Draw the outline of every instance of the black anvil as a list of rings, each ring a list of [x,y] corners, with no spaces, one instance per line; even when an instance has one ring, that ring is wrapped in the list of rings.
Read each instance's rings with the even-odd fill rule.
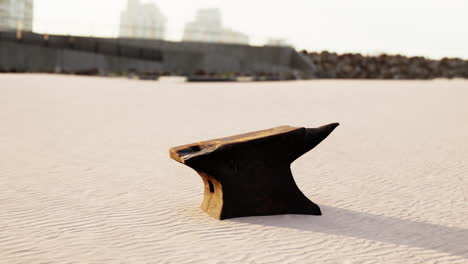
[[[171,158],[192,168],[201,176],[205,186],[204,199],[201,208],[210,215],[220,220],[235,217],[286,214],[322,215],[320,208],[303,194],[296,184],[291,173],[290,164],[295,160],[316,146],[330,134],[339,124],[334,123],[317,128],[310,128],[283,126],[270,129],[217,139],[171,148],[170,153]]]

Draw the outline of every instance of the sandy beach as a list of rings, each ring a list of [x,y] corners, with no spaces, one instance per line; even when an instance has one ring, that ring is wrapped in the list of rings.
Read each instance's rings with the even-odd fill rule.
[[[111,78],[50,75],[1,74],[0,82],[0,263],[347,263],[468,263],[468,81],[456,80],[410,81],[370,81],[326,80],[250,83],[191,83],[164,81],[158,82]],[[219,221],[199,210],[203,195],[203,183],[196,172],[170,159],[168,149],[175,146],[283,125],[314,127],[337,121],[340,126],[319,146],[293,163],[292,169],[297,183],[302,192],[322,208],[323,216],[289,215],[239,218]]]

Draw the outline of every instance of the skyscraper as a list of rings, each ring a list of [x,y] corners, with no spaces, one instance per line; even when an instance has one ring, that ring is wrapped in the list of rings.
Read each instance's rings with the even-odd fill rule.
[[[140,0],[127,0],[127,8],[121,13],[120,20],[120,27],[119,36],[129,38],[163,39],[165,34],[166,19],[156,4],[152,2],[141,3]]]
[[[33,27],[33,18],[34,0],[0,0],[0,30],[15,30],[32,31]]]
[[[225,43],[244,44],[248,44],[249,40],[248,36],[239,32],[234,31],[228,28],[224,28],[222,24],[222,20],[221,13],[219,9],[201,9],[198,10],[194,21],[187,23],[185,28],[183,37],[183,41],[191,41],[208,42]]]

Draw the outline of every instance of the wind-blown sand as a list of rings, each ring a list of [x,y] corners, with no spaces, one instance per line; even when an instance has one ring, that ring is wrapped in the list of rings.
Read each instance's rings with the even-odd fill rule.
[[[311,81],[260,83],[212,83],[148,82],[131,80],[44,75],[0,75],[0,263],[468,263],[468,81]],[[342,123],[324,142],[295,162],[292,169],[300,189],[323,209],[324,216],[291,215],[241,218],[220,221],[213,219],[199,209],[202,198],[202,181],[194,171],[170,159],[167,150],[174,146],[282,125],[313,127],[336,121]]]

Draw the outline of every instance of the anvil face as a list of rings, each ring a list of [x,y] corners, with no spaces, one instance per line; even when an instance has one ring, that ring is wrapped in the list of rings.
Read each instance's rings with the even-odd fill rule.
[[[290,168],[292,162],[316,146],[324,139],[337,127],[339,123],[334,123],[317,128],[310,128],[282,126],[265,130],[175,147],[170,149],[171,158],[192,168],[201,176],[205,186],[204,199],[201,208],[210,215],[218,219],[224,219],[238,217],[283,214],[298,214],[321,215],[320,208],[306,197],[298,188],[293,178]]]

